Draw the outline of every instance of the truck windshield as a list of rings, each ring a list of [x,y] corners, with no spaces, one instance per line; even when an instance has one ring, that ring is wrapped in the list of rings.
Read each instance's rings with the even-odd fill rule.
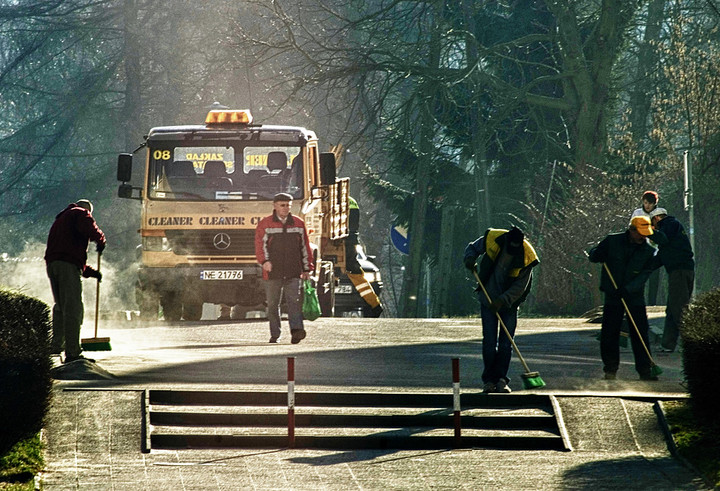
[[[296,198],[303,198],[303,175],[302,146],[240,146],[210,145],[202,146],[180,145],[176,142],[157,142],[149,148],[150,154],[148,192],[149,198],[159,200],[204,201],[237,200],[272,200],[273,196],[281,192],[287,193]]]

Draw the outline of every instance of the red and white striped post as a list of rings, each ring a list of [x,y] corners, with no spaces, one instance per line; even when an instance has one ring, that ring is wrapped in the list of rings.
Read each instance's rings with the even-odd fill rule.
[[[287,364],[288,394],[288,446],[293,449],[295,445],[295,394],[294,390],[295,378],[295,357],[287,357]]]
[[[452,358],[452,365],[453,387],[453,399],[454,421],[454,433],[455,443],[459,445],[461,438],[461,412],[460,389],[459,358]]]

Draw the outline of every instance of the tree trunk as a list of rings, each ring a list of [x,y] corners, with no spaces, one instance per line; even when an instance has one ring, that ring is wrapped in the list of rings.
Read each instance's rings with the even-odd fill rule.
[[[607,143],[607,114],[610,109],[612,70],[621,50],[624,34],[633,15],[643,2],[631,2],[627,0],[603,0],[599,15],[591,34],[585,39],[582,34],[576,2],[570,0],[546,0],[546,4],[556,19],[563,70],[567,77],[564,83],[565,92],[564,97],[570,107],[569,114],[573,129],[571,134],[574,160],[576,172],[582,173],[586,165],[595,165],[605,152]]]
[[[631,112],[630,119],[632,131],[635,141],[642,142],[648,139],[647,131],[648,119],[653,91],[656,90],[656,80],[652,75],[658,64],[658,57],[652,43],[658,40],[661,32],[661,23],[663,19],[665,0],[652,0],[648,8],[648,14],[642,43],[638,49],[637,58],[637,70],[633,82],[633,88],[630,95],[630,104]]]
[[[141,68],[140,55],[141,49],[138,37],[139,30],[138,25],[138,11],[136,0],[125,0],[124,5],[124,62],[126,83],[125,98],[122,116],[122,126],[124,130],[124,148],[128,151],[134,150],[138,145],[142,136],[142,131],[140,123],[141,107]]]

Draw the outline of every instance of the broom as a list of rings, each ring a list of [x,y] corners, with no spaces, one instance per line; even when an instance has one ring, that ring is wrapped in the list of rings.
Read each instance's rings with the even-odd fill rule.
[[[500,316],[497,310],[495,313],[503,330],[508,337],[525,371],[522,376],[523,385],[525,389],[540,388],[546,385],[540,376],[539,372],[530,370],[525,360],[522,356],[517,346]],[[473,269],[473,273],[476,279],[487,299],[489,303],[493,303],[488,293],[474,268]]]
[[[649,359],[651,368],[650,372],[652,376],[657,376],[663,373],[662,368],[657,365],[652,357],[648,348],[640,333],[640,332],[631,314],[624,298],[621,297],[621,300],[631,324],[634,328],[643,347]],[[616,291],[618,287],[613,276],[606,263],[602,263]]]
[[[97,337],[98,331],[99,305],[100,281],[98,278],[97,283],[95,305],[94,332],[94,337],[90,338],[85,338],[81,340],[81,349],[89,351],[109,351],[112,349],[110,343],[110,337],[104,337],[101,338]],[[101,262],[101,254],[99,251],[98,256],[98,260],[97,271],[100,272]]]

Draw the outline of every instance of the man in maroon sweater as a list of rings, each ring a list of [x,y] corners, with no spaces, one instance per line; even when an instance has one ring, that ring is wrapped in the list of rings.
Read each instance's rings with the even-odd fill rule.
[[[84,314],[81,277],[102,279],[100,272],[87,265],[87,249],[90,240],[97,243],[97,253],[101,253],[105,247],[106,241],[104,234],[98,227],[92,215],[92,205],[89,200],[82,199],[69,205],[57,215],[49,233],[45,255],[46,266],[54,299],[53,318],[52,352],[58,354],[65,348],[65,364],[85,357],[81,355],[80,332]]]

